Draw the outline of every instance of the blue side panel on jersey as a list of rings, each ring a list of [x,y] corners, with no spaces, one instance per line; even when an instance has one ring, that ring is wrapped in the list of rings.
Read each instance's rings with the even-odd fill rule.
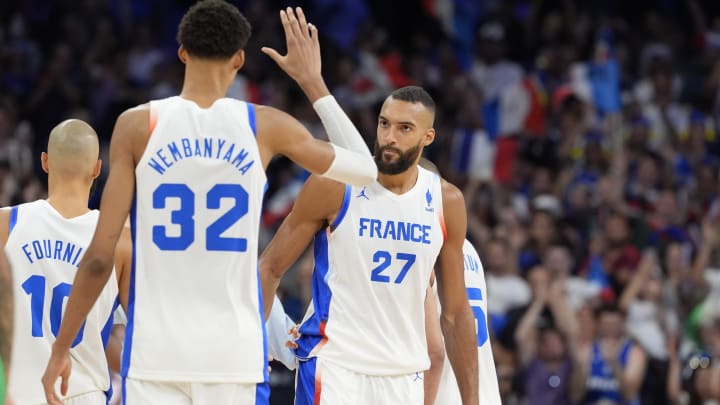
[[[246,102],[248,117],[249,124],[251,128],[254,135],[256,135],[256,121],[254,105]]]
[[[112,309],[108,319],[103,327],[101,331],[101,335],[103,346],[106,350],[114,322],[114,313],[119,305],[119,300],[117,297],[112,307]]]
[[[317,359],[313,358],[306,361],[301,361],[298,366],[295,400],[295,405],[314,405]]]
[[[264,379],[262,380],[266,383],[269,382],[269,376],[267,367],[268,351],[268,345],[267,332],[265,324],[264,311],[263,299],[262,290],[260,279],[259,269],[258,267],[257,272],[258,305],[259,309],[260,324],[262,329],[263,339],[263,356],[262,361],[260,366],[262,367]]]
[[[342,204],[337,216],[336,217],[333,222],[330,226],[330,230],[333,231],[337,228],[345,216],[347,212],[350,203],[351,193],[351,185],[346,185]]]
[[[18,206],[17,205],[11,207],[9,222],[9,234],[11,233],[15,226],[17,222],[18,212]]]
[[[308,358],[310,353],[324,337],[320,331],[321,323],[327,322],[332,294],[327,281],[329,270],[328,243],[326,230],[322,229],[315,235],[314,246],[315,268],[314,268],[312,284],[314,313],[307,321],[302,324],[299,330],[301,337],[295,342],[299,345],[296,351],[296,355],[301,358]]]
[[[482,300],[483,298],[481,289],[477,288],[469,288],[467,289],[468,299],[471,300]]]
[[[135,288],[136,258],[137,254],[136,247],[136,242],[137,230],[136,226],[137,216],[137,193],[133,198],[130,215],[130,219],[132,242],[132,255],[130,279],[127,314],[128,321],[126,326],[125,337],[121,361],[121,376],[125,378],[128,374],[132,349],[134,325]],[[123,392],[123,401],[125,396]]]

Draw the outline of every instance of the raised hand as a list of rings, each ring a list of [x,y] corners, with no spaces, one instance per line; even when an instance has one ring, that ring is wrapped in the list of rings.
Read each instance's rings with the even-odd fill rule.
[[[302,9],[298,7],[294,10],[289,7],[285,10],[281,10],[280,15],[286,39],[287,52],[284,56],[274,49],[265,46],[260,50],[274,60],[286,73],[303,87],[317,80],[322,81],[320,48],[317,28],[313,25],[308,23]]]

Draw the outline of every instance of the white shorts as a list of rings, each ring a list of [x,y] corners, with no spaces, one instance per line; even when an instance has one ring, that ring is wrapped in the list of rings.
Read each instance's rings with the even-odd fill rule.
[[[422,405],[424,400],[424,391],[423,372],[406,375],[392,376],[374,376],[357,373],[318,358],[313,358],[309,360],[300,362],[296,378],[296,392],[295,405],[365,405],[369,404],[378,405]]]
[[[231,383],[200,383],[178,382],[164,382],[140,380],[125,378],[123,382],[123,391],[122,395],[123,405],[148,405],[161,404],[184,405],[268,405],[270,392],[268,383],[253,384]]]
[[[82,394],[67,398],[62,401],[65,405],[106,405],[108,400],[106,393],[101,391],[94,391],[88,393]]]

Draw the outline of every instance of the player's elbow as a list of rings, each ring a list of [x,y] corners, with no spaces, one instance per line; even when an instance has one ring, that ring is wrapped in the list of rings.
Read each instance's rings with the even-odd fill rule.
[[[428,345],[428,354],[430,361],[430,368],[436,370],[440,370],[444,364],[445,358],[445,351],[444,346],[441,340],[436,343]]]
[[[112,271],[114,260],[113,255],[107,255],[88,251],[80,264],[80,267],[85,269],[86,274],[95,277],[107,277]]]
[[[281,279],[284,273],[284,270],[279,262],[270,257],[265,255],[261,255],[258,262],[259,270],[261,277],[264,281],[277,282]]]

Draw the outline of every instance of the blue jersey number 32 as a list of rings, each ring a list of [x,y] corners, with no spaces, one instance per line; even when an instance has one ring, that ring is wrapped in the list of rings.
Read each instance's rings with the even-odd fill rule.
[[[157,225],[152,228],[153,241],[159,249],[169,251],[181,251],[186,249],[195,241],[195,194],[186,184],[160,184],[153,193],[153,209],[164,209],[166,205],[166,200],[170,198],[178,198],[181,206],[171,212],[171,223],[178,226],[180,231],[179,236],[168,236],[166,226],[162,225]],[[226,251],[245,252],[247,248],[247,239],[243,238],[222,237],[221,235],[241,218],[248,213],[249,194],[240,184],[217,184],[206,193],[206,209],[219,209],[221,199],[226,198],[234,200],[234,205],[206,229],[206,249],[210,251]]]

